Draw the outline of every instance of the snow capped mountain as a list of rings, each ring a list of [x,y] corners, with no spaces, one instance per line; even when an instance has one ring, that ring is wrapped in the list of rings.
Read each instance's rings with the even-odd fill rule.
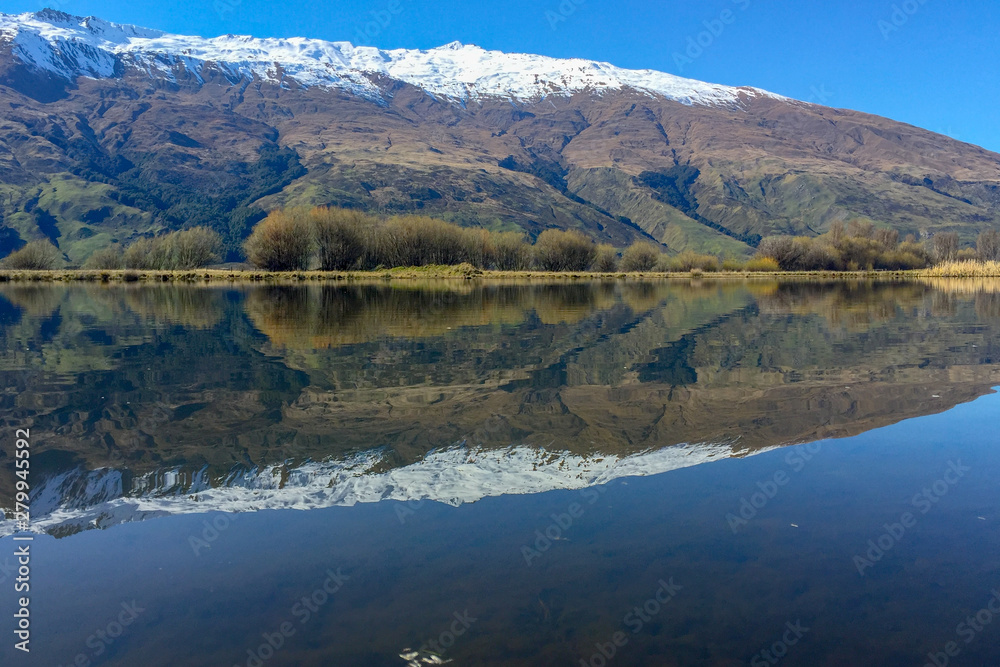
[[[384,99],[378,80],[387,77],[414,85],[434,96],[462,103],[488,97],[526,101],[578,93],[632,89],[648,95],[663,97],[689,105],[740,106],[741,97],[778,96],[755,88],[714,85],[650,70],[625,70],[606,63],[523,54],[506,54],[456,42],[430,50],[385,49],[303,38],[280,39],[230,35],[207,39],[112,23],[92,17],[82,18],[51,10],[18,15],[0,14],[0,42],[10,40],[14,54],[26,64],[72,80],[78,77],[104,78],[120,75],[127,67],[172,80],[181,67],[201,80],[207,66],[213,65],[234,83],[241,79],[259,79],[290,87],[292,78],[297,86],[343,89],[376,101]]]
[[[559,489],[572,490],[606,483],[619,478],[654,475],[737,455],[731,443],[679,445],[629,456],[597,455],[589,457],[522,446],[498,450],[458,447],[434,451],[416,463],[382,472],[375,472],[384,461],[383,450],[366,451],[348,459],[305,463],[293,468],[277,465],[246,471],[234,471],[222,480],[210,480],[204,471],[163,470],[134,479],[128,489],[120,469],[74,470],[49,477],[32,495],[32,529],[41,532],[67,533],[175,514],[202,513],[214,511],[241,512],[268,509],[313,509],[383,501],[436,501],[456,506],[492,496],[531,494]],[[0,520],[0,537],[13,534],[16,524],[11,520]]]

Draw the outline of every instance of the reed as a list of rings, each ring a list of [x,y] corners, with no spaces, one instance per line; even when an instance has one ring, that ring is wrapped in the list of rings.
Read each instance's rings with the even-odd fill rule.
[[[983,278],[991,278],[1000,277],[1000,261],[989,261],[967,260],[945,262],[918,272],[918,275],[925,277]]]

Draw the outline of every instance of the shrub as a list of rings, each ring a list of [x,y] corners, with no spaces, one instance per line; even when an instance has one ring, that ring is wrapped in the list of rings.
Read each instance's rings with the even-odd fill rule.
[[[358,263],[365,251],[365,230],[375,225],[375,220],[359,212],[349,210],[324,207],[318,207],[309,212],[309,217],[318,254],[319,265],[322,270],[346,270],[352,268]]]
[[[892,251],[899,245],[899,233],[896,229],[883,228],[875,230],[873,238],[882,251]]]
[[[150,238],[140,238],[133,242],[120,253],[113,248],[106,248],[95,252],[87,261],[85,268],[102,269],[113,269],[166,270],[199,268],[220,260],[223,247],[222,237],[214,231],[205,227],[196,227],[191,229],[166,234]]]
[[[662,273],[672,271],[671,265],[672,257],[665,253],[663,253],[657,258],[657,262],[654,266],[653,271]]]
[[[883,254],[880,258],[879,266],[876,268],[892,270],[907,270],[918,269],[926,267],[928,263],[921,257],[913,253],[900,250],[897,249]]]
[[[794,241],[794,237],[788,236],[770,236],[762,239],[758,245],[757,252],[757,257],[774,259],[782,269],[788,270],[787,267],[796,263],[798,250]]]
[[[862,240],[840,234],[835,246],[830,242],[831,238],[817,239],[806,237],[768,237],[762,240],[758,247],[757,257],[770,258],[776,261],[782,270],[790,271],[829,270],[838,268],[842,261],[839,249],[854,242],[860,243],[866,247],[872,246],[874,242],[866,239]]]
[[[550,229],[541,233],[535,243],[535,254],[536,260],[541,268],[548,271],[584,271],[592,265],[596,255],[596,248],[592,240],[578,231],[563,231]]]
[[[116,270],[124,268],[124,259],[119,248],[114,246],[100,249],[91,254],[83,265],[83,269],[89,269],[96,270],[100,269],[111,270]]]
[[[481,228],[460,228],[461,232],[462,254],[464,258],[464,262],[470,264],[478,269],[486,268],[492,261],[492,249],[493,245],[492,236],[489,231]]]
[[[848,222],[846,234],[849,237],[871,240],[875,239],[876,231],[873,222],[857,219],[853,219]]]
[[[140,238],[130,244],[123,253],[123,260],[124,268],[143,270],[168,270],[173,268],[171,245],[166,235],[152,238]]]
[[[795,251],[795,259],[788,269],[801,271],[816,270],[834,270],[838,268],[842,260],[840,250],[819,240],[804,237],[796,237],[794,241]],[[874,241],[864,240],[865,247],[873,247]],[[850,238],[845,238],[843,243],[849,243]]]
[[[36,240],[29,243],[5,257],[2,262],[2,267],[6,269],[23,270],[49,270],[53,268],[60,255],[59,251],[49,240]]]
[[[175,232],[166,236],[164,241],[167,245],[171,255],[169,262],[172,266],[162,268],[183,269],[200,268],[220,261],[223,247],[223,242],[221,236],[211,229],[204,227],[195,227],[187,230]]]
[[[532,248],[526,241],[524,235],[518,232],[499,232],[490,235],[490,252],[489,263],[498,270],[513,271],[525,270],[530,268],[532,260]]]
[[[455,265],[467,260],[465,231],[457,225],[424,216],[396,216],[388,220],[374,230],[374,244],[369,249],[372,255],[367,263],[391,267],[396,266]]]
[[[864,270],[881,269],[896,270],[922,268],[930,263],[930,254],[924,246],[909,237],[902,243],[898,242],[898,231],[889,229],[876,229],[868,222],[853,221],[845,228],[842,223],[835,223],[827,234],[817,237],[770,237],[763,239],[758,248],[757,257],[774,259],[782,270],[797,271],[822,270]]]
[[[248,260],[259,268],[275,271],[301,270],[307,268],[312,247],[312,236],[308,218],[301,210],[283,211],[279,210],[271,213],[255,226],[244,247]]]
[[[595,251],[596,253],[593,264],[591,268],[595,271],[608,273],[618,271],[618,259],[617,252],[614,247],[608,244],[598,244]]]
[[[960,262],[972,262],[977,260],[977,253],[975,249],[969,248],[963,248],[958,251],[955,256],[955,261]]]
[[[942,232],[935,234],[932,239],[935,261],[940,262],[952,261],[957,257],[959,240],[956,232]]]
[[[701,254],[687,250],[674,257],[669,259],[668,266],[670,271],[681,271],[683,272],[696,270],[704,272],[714,272],[719,270],[720,266],[719,259],[712,255]]]
[[[780,267],[777,261],[770,257],[754,257],[747,261],[743,266],[743,270],[751,272],[770,272],[779,271]]]
[[[1000,231],[993,229],[989,229],[980,233],[978,237],[976,246],[978,258],[982,262],[1000,261]]]
[[[637,242],[625,250],[622,256],[621,266],[621,270],[627,272],[641,272],[653,270],[661,254],[660,248],[648,242]]]
[[[737,259],[728,257],[722,260],[721,271],[730,271],[734,272],[743,271],[745,267],[745,263]]]
[[[909,268],[923,268],[931,264],[931,256],[926,246],[914,240],[908,240],[901,243],[897,248],[897,252],[904,256],[909,256],[916,259]]]

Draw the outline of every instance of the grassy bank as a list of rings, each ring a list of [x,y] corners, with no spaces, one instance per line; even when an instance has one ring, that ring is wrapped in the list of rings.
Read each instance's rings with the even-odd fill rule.
[[[760,272],[740,271],[640,271],[632,272],[501,270],[482,270],[468,264],[406,267],[368,271],[269,271],[248,269],[126,270],[95,270],[79,269],[57,270],[0,270],[0,282],[113,282],[117,283],[148,282],[315,282],[444,279],[466,280],[471,279],[580,280],[627,280],[632,281],[710,279],[817,279],[829,280],[953,278],[1000,278],[1000,262],[947,262],[927,269],[900,271],[779,271]]]
[[[150,283],[261,282],[266,283],[406,280],[429,279],[481,280],[510,279],[537,280],[623,280],[627,281],[716,279],[814,279],[833,280],[882,279],[909,279],[925,275],[924,271],[785,271],[763,272],[719,271],[654,272],[516,271],[479,270],[469,267],[430,266],[370,271],[283,271],[205,269],[174,271],[104,270],[0,270],[0,282],[39,282],[56,283],[79,282],[102,283]]]

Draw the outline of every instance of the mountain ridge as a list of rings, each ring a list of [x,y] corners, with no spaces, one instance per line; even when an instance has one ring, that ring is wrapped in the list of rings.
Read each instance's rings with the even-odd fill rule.
[[[520,230],[533,237],[548,228],[573,228],[621,248],[639,239],[660,242],[671,252],[694,250],[732,256],[750,255],[758,239],[771,234],[819,234],[835,222],[857,218],[926,238],[941,231],[956,231],[968,245],[982,229],[1000,227],[1000,155],[915,127],[863,113],[802,102],[752,88],[734,88],[588,61],[494,52],[454,43],[426,51],[378,49],[317,40],[257,40],[248,37],[191,38],[50,11],[0,18],[0,154],[0,256],[30,240],[47,237],[63,251],[66,263],[79,265],[96,249],[199,223],[222,233],[233,260],[253,224],[276,206],[333,204],[382,214],[417,213],[499,230]],[[288,62],[275,64],[264,44],[279,43]],[[232,62],[213,61],[205,56],[228,50]],[[521,67],[506,71],[510,57]]]
[[[383,49],[308,38],[257,38],[247,35],[227,35],[211,38],[172,34],[131,25],[112,23],[93,17],[78,17],[53,10],[12,16],[0,13],[0,32],[11,34],[16,53],[24,62],[71,79],[77,76],[111,77],[115,71],[115,57],[123,58],[122,65],[144,67],[148,73],[178,57],[196,76],[210,62],[222,67],[236,80],[248,75],[280,83],[289,75],[302,87],[344,88],[377,101],[383,101],[369,75],[386,76],[414,85],[432,94],[461,102],[486,97],[499,97],[525,101],[586,90],[614,90],[625,88],[647,92],[688,104],[739,105],[740,96],[785,98],[756,88],[721,86],[650,70],[626,70],[605,62],[493,51],[455,41],[433,49]]]

